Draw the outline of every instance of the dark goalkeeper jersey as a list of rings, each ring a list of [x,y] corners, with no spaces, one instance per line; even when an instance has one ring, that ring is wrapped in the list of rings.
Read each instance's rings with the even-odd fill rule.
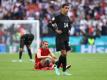
[[[62,15],[64,14],[60,14],[56,16],[57,17],[52,18],[52,23],[47,26],[51,28],[55,31],[55,29],[61,30],[62,32],[61,34],[57,34],[56,32],[56,38],[58,38],[62,40],[63,39],[64,40],[68,40],[69,36],[69,31],[71,28],[71,22],[68,16]]]

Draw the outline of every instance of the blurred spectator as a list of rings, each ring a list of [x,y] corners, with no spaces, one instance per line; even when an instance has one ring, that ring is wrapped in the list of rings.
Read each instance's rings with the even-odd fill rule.
[[[3,43],[3,34],[4,36],[3,28],[2,24],[0,24],[0,43]]]
[[[90,45],[94,45],[95,41],[95,40],[94,36],[91,36],[91,34],[88,38],[88,44]]]
[[[39,20],[40,22],[41,35],[53,35],[51,31],[47,28],[47,24],[49,20],[50,19],[59,12],[59,7],[62,3],[66,3],[65,2],[70,4],[70,12],[69,10],[68,15],[72,21],[72,25],[71,32],[70,32],[72,36],[78,36],[82,35],[85,36],[81,33],[81,29],[84,32],[88,31],[89,33],[87,34],[91,34],[95,36],[107,35],[107,1],[105,0],[90,0],[92,1],[86,0],[3,0],[1,1],[0,10],[0,20],[24,20],[28,19]],[[11,27],[6,29],[5,35],[7,34],[14,35],[14,28]],[[2,30],[0,28],[0,40],[3,40],[1,39],[2,37],[4,32],[2,27]],[[12,41],[12,37],[10,36],[11,41]],[[12,32],[9,32],[10,31]]]

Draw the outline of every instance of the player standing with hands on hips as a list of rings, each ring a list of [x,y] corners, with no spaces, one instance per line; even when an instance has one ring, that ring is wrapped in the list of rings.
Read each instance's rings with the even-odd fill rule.
[[[71,28],[71,22],[68,16],[67,15],[67,14],[69,10],[69,4],[66,3],[62,5],[61,8],[60,14],[53,18],[51,19],[53,20],[49,21],[48,27],[52,29],[56,34],[56,50],[61,52],[61,55],[60,55],[56,65],[55,67],[55,71],[56,75],[60,75],[59,68],[62,63],[63,73],[63,75],[72,75],[66,71],[67,69],[66,70],[67,60],[67,52],[70,51],[69,40],[69,31]]]

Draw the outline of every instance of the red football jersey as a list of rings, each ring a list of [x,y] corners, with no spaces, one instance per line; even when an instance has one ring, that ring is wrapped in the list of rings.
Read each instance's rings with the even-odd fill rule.
[[[51,53],[50,52],[48,48],[46,49],[40,48],[41,52],[41,56],[47,56]],[[40,62],[41,59],[37,58],[37,54],[36,56],[36,63]]]

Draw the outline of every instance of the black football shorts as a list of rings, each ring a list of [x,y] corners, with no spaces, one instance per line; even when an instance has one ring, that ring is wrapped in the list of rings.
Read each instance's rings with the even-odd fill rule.
[[[20,48],[23,48],[25,44],[26,45],[31,45],[32,42],[34,38],[34,35],[32,34],[23,34],[25,35],[21,36],[20,43]]]
[[[67,40],[56,39],[56,51],[59,51],[64,50],[69,51],[70,50],[69,41]]]

